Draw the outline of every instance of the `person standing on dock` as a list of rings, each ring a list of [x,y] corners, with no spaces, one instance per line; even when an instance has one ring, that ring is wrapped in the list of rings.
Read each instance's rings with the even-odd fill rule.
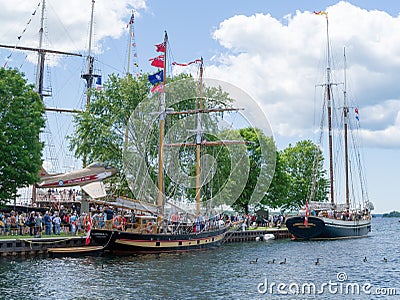
[[[55,234],[58,235],[60,235],[61,219],[59,216],[58,212],[56,212],[54,217],[53,220],[55,230]]]
[[[48,211],[47,210],[44,216],[45,233],[47,235],[51,235],[51,224],[52,226],[51,218]]]

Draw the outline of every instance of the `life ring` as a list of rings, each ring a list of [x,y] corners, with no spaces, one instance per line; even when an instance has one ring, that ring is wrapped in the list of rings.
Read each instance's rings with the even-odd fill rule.
[[[153,228],[153,222],[147,222],[146,225],[146,229],[148,233],[152,233],[153,229],[152,226]]]
[[[123,221],[121,217],[120,216],[116,216],[115,218],[114,216],[112,223],[114,228],[121,229],[123,225]]]

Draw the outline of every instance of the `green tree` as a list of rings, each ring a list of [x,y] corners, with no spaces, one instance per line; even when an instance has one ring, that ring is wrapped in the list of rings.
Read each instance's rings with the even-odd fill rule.
[[[157,182],[158,128],[158,122],[148,123],[142,119],[153,119],[157,117],[157,113],[160,109],[159,104],[158,93],[153,95],[148,102],[143,101],[149,94],[150,85],[146,75],[138,77],[127,76],[123,78],[113,74],[105,82],[101,91],[93,90],[90,105],[86,110],[78,114],[75,118],[75,132],[70,137],[70,147],[77,158],[86,158],[87,162],[100,161],[114,166],[120,171],[118,176],[110,180],[115,183],[116,193],[132,197],[124,171],[131,174],[130,178],[134,178],[139,166],[148,171],[153,182]],[[167,79],[167,108],[177,111],[197,109],[199,90],[198,82],[190,76],[184,74]],[[226,93],[217,88],[205,88],[203,93],[205,106],[218,99],[227,99]],[[176,131],[179,126],[191,127],[187,122],[179,124],[178,121],[186,115],[169,115],[166,124],[166,129],[174,126]],[[138,147],[147,147],[139,153],[145,153],[146,166],[143,166],[135,161],[135,156],[128,152]],[[167,176],[165,180],[166,193],[175,194],[176,190],[171,188],[171,182]],[[143,106],[136,115],[132,115],[139,103]],[[144,141],[142,133],[148,131],[150,135]],[[213,122],[203,121],[211,126]],[[144,115],[143,111],[150,111]],[[184,129],[180,132],[188,133]],[[124,151],[124,144],[128,151]],[[125,156],[125,165],[122,161]]]
[[[323,166],[323,157],[321,149],[314,144],[310,140],[298,141],[294,147],[290,145],[281,152],[282,163],[284,164],[284,170],[289,176],[285,178],[288,179],[287,194],[283,193],[286,197],[283,199],[281,208],[286,209],[297,209],[307,201],[322,201],[326,200],[328,182],[326,178],[326,171]]]
[[[265,203],[267,199],[267,191],[273,177],[275,167],[276,153],[276,147],[272,137],[267,137],[260,129],[249,127],[238,130],[241,137],[248,143],[246,146],[247,150],[247,154],[249,161],[249,170],[242,176],[248,176],[245,187],[237,200],[232,204],[233,208],[237,211],[243,212],[247,214],[250,206],[256,206],[260,202]],[[245,170],[236,170],[236,172],[246,172]]]
[[[4,203],[16,197],[18,188],[27,186],[35,183],[39,180],[38,175],[42,163],[41,154],[44,145],[39,140],[39,135],[45,124],[44,115],[44,106],[39,96],[34,90],[33,85],[28,84],[22,73],[16,70],[0,68],[0,132],[2,133],[0,139],[0,203]]]
[[[272,181],[270,185],[265,198],[263,199],[262,204],[268,207],[275,209],[285,206],[288,201],[288,196],[290,188],[290,177],[286,170],[285,162],[280,151],[276,151],[276,163],[275,170]]]
[[[122,78],[112,73],[103,85],[103,90],[92,90],[92,98],[90,104],[86,109],[75,116],[75,131],[70,137],[70,150],[74,151],[76,158],[86,158],[87,162],[100,161],[113,166],[119,170],[123,170],[122,157],[123,146],[125,141],[125,131],[129,118],[136,107],[148,93],[150,86],[146,76],[137,77],[127,76]],[[130,194],[121,171],[116,178],[112,179],[115,183],[118,181],[118,189],[121,194]]]

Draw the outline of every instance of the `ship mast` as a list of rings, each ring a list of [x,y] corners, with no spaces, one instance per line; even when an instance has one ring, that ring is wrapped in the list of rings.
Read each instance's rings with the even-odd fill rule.
[[[196,143],[196,215],[200,214],[201,191],[200,189],[201,181],[200,175],[201,173],[200,157],[201,153],[201,147],[202,129],[201,112],[197,113],[197,120]],[[199,111],[203,111],[203,103],[202,94],[203,90],[202,86],[203,68],[203,59],[201,58],[200,66],[199,97]]]
[[[333,153],[333,144],[332,121],[332,107],[331,90],[332,86],[331,77],[331,57],[330,51],[328,23],[328,17],[326,13],[326,26],[327,48],[327,57],[326,80],[326,84],[325,84],[327,99],[328,120],[329,144],[329,154],[330,176],[330,186],[331,204],[333,205],[335,204],[334,195],[334,176]]]
[[[86,107],[87,109],[90,104],[91,93],[91,89],[93,84],[93,79],[98,77],[101,76],[93,73],[94,65],[93,67],[94,61],[94,57],[91,56],[92,33],[93,32],[94,12],[94,8],[95,0],[92,0],[91,15],[90,27],[89,32],[88,56],[87,59],[87,70],[86,74],[82,74],[81,76],[86,82],[87,93],[86,94]]]
[[[346,70],[347,66],[346,63],[346,59],[345,48],[344,51],[344,103],[343,109],[344,125],[344,131],[345,163],[345,189],[346,207],[347,211],[350,207],[349,194],[349,168],[348,149],[348,115],[349,109],[347,103],[347,97],[346,74]]]
[[[93,31],[94,15],[94,10],[95,0],[92,0],[91,13],[90,27],[89,32],[88,55],[87,60],[87,70],[86,74],[82,74],[80,77],[86,81],[86,110],[88,110],[90,104],[91,94],[91,90],[93,83],[93,79],[101,76],[93,73],[94,66],[94,58],[91,54],[92,40]],[[81,210],[84,212],[89,213],[89,204],[87,201],[87,195],[83,190],[82,192]],[[83,167],[87,167],[87,157],[85,153],[82,159],[82,163]]]
[[[83,56],[80,54],[74,53],[54,50],[48,49],[44,49],[43,46],[44,22],[44,17],[46,5],[46,1],[43,0],[41,12],[41,16],[39,34],[39,43],[38,48],[30,47],[5,45],[1,44],[0,47],[5,48],[11,49],[15,49],[27,51],[33,51],[38,53],[37,73],[36,74],[35,90],[38,94],[42,102],[45,96],[51,96],[48,94],[44,94],[44,77],[45,55],[47,53],[75,56]],[[46,107],[45,109],[46,111],[67,112],[77,112],[77,110],[61,109],[50,108]],[[32,204],[36,202],[37,193],[35,185],[32,188]]]
[[[127,68],[126,75],[130,75],[130,69],[131,51],[132,43],[134,36],[133,26],[134,20],[134,12],[132,11],[131,19],[130,20],[128,24],[129,26],[129,35],[128,46],[127,63]]]
[[[161,221],[164,213],[164,209],[163,178],[163,149],[165,122],[166,115],[165,104],[165,88],[161,91],[161,102],[160,109],[161,113],[159,123],[159,146],[158,153],[159,151],[158,162],[158,197],[157,202],[158,212],[158,221]],[[164,41],[164,61],[163,80],[162,85],[163,83],[164,88],[166,83],[167,51],[168,37],[167,32],[165,32]]]
[[[42,50],[43,36],[44,28],[44,20],[45,4],[45,0],[43,0],[40,25],[39,36],[38,57],[37,69],[36,80],[36,91],[39,95],[43,102],[43,83],[45,55],[45,54]]]

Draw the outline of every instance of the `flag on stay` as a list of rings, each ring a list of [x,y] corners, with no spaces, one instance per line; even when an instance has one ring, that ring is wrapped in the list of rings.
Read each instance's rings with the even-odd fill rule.
[[[164,90],[164,86],[161,82],[160,84],[153,86],[150,91],[152,93],[160,92],[161,94]]]
[[[309,210],[308,202],[306,202],[305,218],[304,219],[304,226],[308,226],[308,222]]]
[[[201,59],[197,59],[188,63],[181,63],[173,62],[172,65],[183,66],[188,66],[195,63],[201,63]]]
[[[154,46],[156,46],[156,51],[159,52],[165,52],[166,48],[165,49],[165,45],[166,44],[162,43]]]
[[[130,27],[128,26],[134,23],[134,14],[132,14],[130,20],[126,26],[126,28]]]
[[[102,80],[101,76],[98,76],[96,80],[96,89],[98,90],[102,90]]]
[[[148,78],[149,82],[153,84],[155,84],[163,81],[163,70],[160,71],[152,75],[149,75]]]
[[[92,221],[90,215],[90,214],[89,212],[87,219],[88,217],[87,222],[87,232],[85,244],[88,245],[90,244],[90,234],[92,225]]]
[[[359,114],[357,106],[355,109],[355,115],[356,113],[355,117],[357,120],[358,122],[359,120]]]

